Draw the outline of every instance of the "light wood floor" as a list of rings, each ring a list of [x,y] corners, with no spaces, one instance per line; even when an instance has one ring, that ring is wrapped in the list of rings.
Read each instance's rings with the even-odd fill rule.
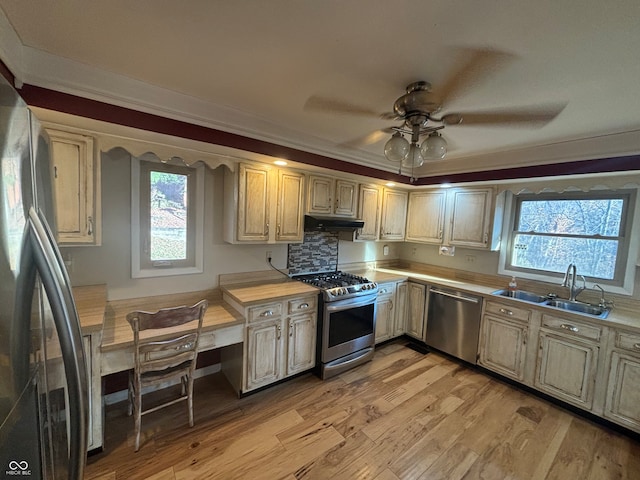
[[[106,408],[106,451],[89,457],[85,478],[90,479],[277,479],[372,479],[383,480],[408,479],[640,479],[640,443],[566,411],[550,403],[434,353],[424,355],[405,347],[403,341],[378,348],[374,361],[325,382],[309,374],[238,400],[220,373],[196,381],[195,426],[189,429],[185,404],[179,404],[144,417],[140,452],[133,452],[133,419],[126,416],[126,405],[120,404]]]

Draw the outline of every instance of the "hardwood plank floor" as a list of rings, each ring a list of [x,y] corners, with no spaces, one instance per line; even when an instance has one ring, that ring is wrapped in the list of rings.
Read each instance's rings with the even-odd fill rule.
[[[196,380],[195,390],[195,426],[189,429],[185,405],[178,404],[143,417],[140,452],[133,452],[133,417],[126,417],[126,403],[106,407],[105,451],[88,458],[85,478],[92,480],[146,479],[163,480],[190,479],[346,479],[396,480],[401,479],[564,479],[640,479],[640,443],[436,353],[424,355],[406,347],[404,340],[378,347],[373,361],[325,382],[308,374],[238,400],[220,373]],[[170,393],[169,389],[154,394],[159,398]]]

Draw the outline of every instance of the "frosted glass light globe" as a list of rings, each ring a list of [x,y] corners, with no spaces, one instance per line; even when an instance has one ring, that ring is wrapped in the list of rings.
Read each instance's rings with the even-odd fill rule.
[[[421,147],[421,151],[423,158],[428,159],[436,160],[444,158],[447,152],[447,143],[445,139],[436,132],[432,132],[423,143]]]
[[[400,162],[405,160],[409,153],[410,146],[408,141],[397,131],[386,143],[384,149],[384,154],[387,159],[393,162]]]
[[[411,143],[409,153],[405,160],[402,162],[402,166],[408,168],[417,168],[423,165],[424,161],[420,149],[416,143]]]

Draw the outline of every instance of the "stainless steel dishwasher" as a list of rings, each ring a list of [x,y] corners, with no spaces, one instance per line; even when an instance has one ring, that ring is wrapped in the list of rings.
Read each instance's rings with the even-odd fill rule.
[[[473,364],[477,364],[477,352],[480,326],[482,303],[482,298],[462,292],[432,286],[429,291],[429,298],[425,337],[425,344]]]

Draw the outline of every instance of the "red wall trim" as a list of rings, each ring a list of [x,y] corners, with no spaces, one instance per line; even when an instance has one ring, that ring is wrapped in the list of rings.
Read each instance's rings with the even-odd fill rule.
[[[25,84],[20,92],[25,101],[30,105],[102,121],[224,146],[297,162],[398,183],[409,184],[409,177],[396,174],[276,144],[185,122],[167,118],[31,85]],[[640,170],[640,155],[625,156],[551,164],[418,178],[414,185],[436,185],[444,183],[454,183],[505,180],[592,173],[616,172],[634,170]],[[4,70],[13,78],[11,72],[1,63],[0,72],[6,76]]]
[[[13,74],[2,60],[0,60],[0,75],[2,75],[12,86],[15,85],[15,77]]]

